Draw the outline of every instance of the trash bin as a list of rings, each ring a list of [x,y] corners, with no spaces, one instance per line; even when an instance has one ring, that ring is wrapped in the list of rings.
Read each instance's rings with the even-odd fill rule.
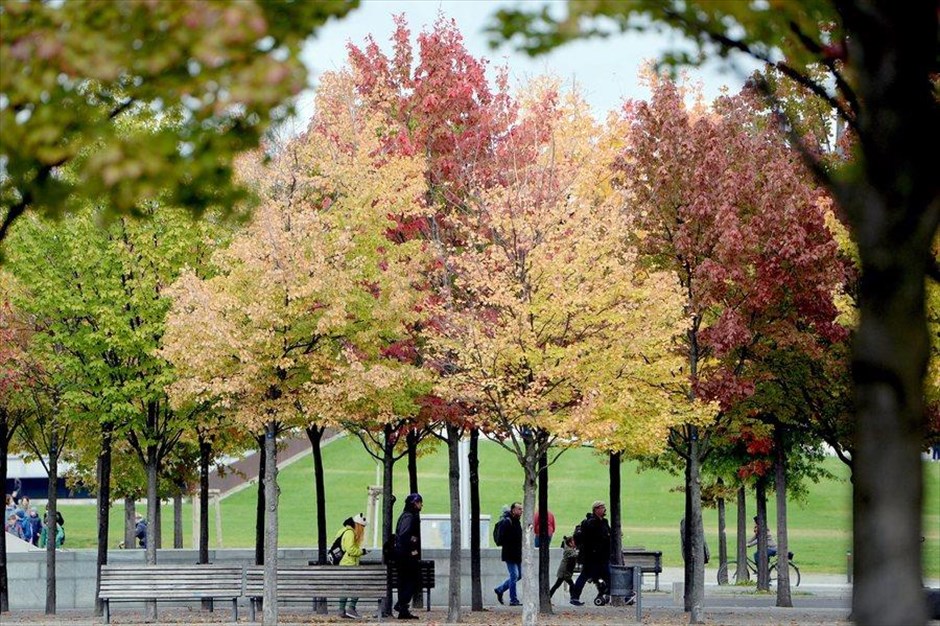
[[[625,566],[610,564],[610,588],[609,592],[610,596],[629,597],[633,592],[634,580],[634,567],[630,566]]]

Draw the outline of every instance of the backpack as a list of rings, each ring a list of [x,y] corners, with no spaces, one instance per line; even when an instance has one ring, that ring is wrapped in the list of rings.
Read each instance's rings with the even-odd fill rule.
[[[575,526],[572,536],[576,548],[580,551],[583,546],[583,542],[584,534],[582,529],[582,525],[580,523]]]
[[[397,534],[391,533],[387,541],[383,544],[382,551],[383,563],[390,563],[396,561],[396,554]]]
[[[493,532],[493,541],[496,546],[502,546],[503,540],[504,525],[508,520],[508,518],[504,517],[498,521],[494,527]]]
[[[326,558],[328,564],[334,565],[338,565],[345,555],[345,552],[342,548],[342,540],[345,535],[350,529],[347,528],[337,536],[327,553]]]

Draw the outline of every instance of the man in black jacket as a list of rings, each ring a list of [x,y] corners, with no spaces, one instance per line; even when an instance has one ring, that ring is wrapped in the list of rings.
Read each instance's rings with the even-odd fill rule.
[[[420,512],[423,507],[423,500],[421,494],[413,493],[406,497],[404,510],[398,520],[396,530],[395,556],[397,564],[399,580],[398,600],[394,607],[399,619],[419,619],[409,611],[409,605],[420,581],[420,560],[421,556],[420,533]]]
[[[581,524],[582,540],[579,549],[579,559],[582,564],[582,570],[571,591],[570,604],[578,606],[585,604],[579,599],[586,581],[593,579],[598,586],[600,593],[605,591],[604,585],[609,585],[610,577],[611,532],[606,516],[606,504],[602,501],[595,501],[592,506],[592,511]]]
[[[494,589],[498,602],[503,605],[503,595],[508,588],[510,595],[510,606],[517,606],[521,604],[517,594],[517,582],[521,577],[522,545],[522,529],[520,520],[522,512],[522,504],[514,501],[510,507],[509,516],[502,518],[499,522],[502,526],[499,531],[501,546],[501,558],[506,564],[508,572],[508,578]]]

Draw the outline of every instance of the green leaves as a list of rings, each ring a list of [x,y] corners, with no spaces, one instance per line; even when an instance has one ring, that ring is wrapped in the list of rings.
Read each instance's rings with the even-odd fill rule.
[[[139,214],[141,203],[159,196],[200,216],[210,206],[227,211],[246,194],[233,178],[232,160],[238,153],[257,146],[265,129],[291,113],[283,103],[305,86],[306,73],[298,57],[301,42],[330,17],[346,15],[358,2],[163,2],[90,0],[82,2],[10,2],[0,12],[0,65],[0,156],[7,175],[0,180],[0,242],[14,221],[27,210],[55,216],[80,206],[85,199],[103,200],[110,213]],[[58,177],[55,168],[74,161],[74,178]],[[147,125],[131,132],[119,121],[128,117]]]

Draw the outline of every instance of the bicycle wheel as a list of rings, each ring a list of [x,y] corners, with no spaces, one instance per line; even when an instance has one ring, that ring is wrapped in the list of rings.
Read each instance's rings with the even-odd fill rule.
[[[800,573],[798,568],[792,561],[788,561],[788,565],[789,583],[791,587],[798,587],[800,583]],[[771,584],[775,584],[777,579],[777,568],[780,562],[776,561],[771,565],[769,572],[769,579]]]
[[[728,573],[729,570],[733,564],[736,565],[735,561],[731,561],[724,565],[720,565],[718,569],[717,576],[717,581],[719,585],[729,584]]]
[[[800,584],[800,579],[801,577],[799,569],[792,561],[788,561],[788,569],[790,581],[792,586],[798,587]]]

